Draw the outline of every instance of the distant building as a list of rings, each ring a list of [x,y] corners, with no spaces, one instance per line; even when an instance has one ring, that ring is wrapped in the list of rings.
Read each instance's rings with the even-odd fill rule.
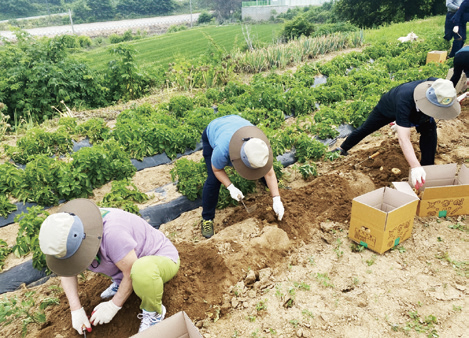
[[[285,13],[290,8],[298,7],[315,6],[319,6],[326,2],[331,0],[268,0],[260,1],[242,1],[242,20],[249,18],[254,21],[265,21],[278,14]]]

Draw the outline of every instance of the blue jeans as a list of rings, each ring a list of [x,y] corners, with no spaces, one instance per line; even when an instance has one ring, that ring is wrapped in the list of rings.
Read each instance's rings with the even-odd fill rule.
[[[202,218],[205,220],[214,220],[216,208],[218,201],[219,194],[221,183],[216,177],[213,172],[211,160],[213,149],[210,144],[208,140],[206,131],[205,129],[202,135],[203,151],[203,156],[205,160],[207,171],[207,178],[204,184],[202,196]]]
[[[364,138],[384,126],[394,121],[396,119],[384,116],[376,106],[370,114],[366,121],[358,128],[353,131],[340,146],[343,150],[347,151],[360,142]],[[436,152],[437,142],[437,136],[436,123],[433,118],[428,121],[415,127],[420,136],[419,144],[421,153],[421,165],[433,165]]]

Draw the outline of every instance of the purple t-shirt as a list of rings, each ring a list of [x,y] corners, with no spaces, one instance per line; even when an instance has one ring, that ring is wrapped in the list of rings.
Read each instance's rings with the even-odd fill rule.
[[[101,273],[111,277],[115,282],[120,283],[123,277],[122,273],[115,264],[124,258],[131,250],[135,250],[136,254],[138,258],[154,255],[167,257],[177,263],[179,256],[176,248],[166,236],[160,231],[154,228],[143,219],[137,215],[119,209],[111,208],[100,208],[103,218],[103,236],[98,255],[100,261],[94,260],[88,269],[94,272]]]

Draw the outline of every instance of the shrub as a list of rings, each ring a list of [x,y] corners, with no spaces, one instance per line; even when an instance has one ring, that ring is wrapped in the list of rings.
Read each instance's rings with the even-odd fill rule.
[[[304,15],[299,15],[292,20],[286,22],[282,31],[281,35],[287,40],[298,38],[303,35],[309,37],[314,31],[314,25],[308,21]]]
[[[197,22],[197,24],[211,23],[210,22],[214,16],[206,11],[202,11],[199,16]]]
[[[92,42],[91,38],[88,36],[80,35],[78,38],[78,40],[80,47],[84,48],[89,47],[91,46]]]

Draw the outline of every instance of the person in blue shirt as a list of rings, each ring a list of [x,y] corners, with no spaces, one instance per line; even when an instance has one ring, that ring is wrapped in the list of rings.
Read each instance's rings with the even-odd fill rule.
[[[466,25],[469,20],[469,0],[465,0],[461,2],[457,12],[453,15],[451,20],[453,24],[454,40],[452,48],[448,57],[454,57],[457,52],[463,47],[466,39]]]
[[[364,138],[382,127],[395,121],[397,128],[397,134],[400,146],[411,169],[411,183],[418,189],[425,181],[426,174],[422,166],[434,164],[437,145],[437,128],[435,119],[452,119],[458,116],[461,110],[456,91],[451,81],[432,77],[426,80],[419,80],[405,83],[393,88],[383,95],[366,120],[361,126],[353,131],[338,148],[333,149],[343,155],[348,155],[348,151]],[[412,127],[415,127],[420,136],[419,144],[421,152],[421,158],[419,162],[415,153],[410,139]]]
[[[453,37],[454,39],[452,48],[448,57],[453,57],[457,50],[458,50],[464,45],[464,41],[461,45],[462,38],[455,32],[453,30],[455,26],[453,19],[454,16],[458,10],[463,0],[446,0],[447,12],[445,22],[445,34],[443,38],[450,42]]]
[[[457,83],[460,81],[462,73],[464,72],[466,74],[467,82],[469,82],[469,46],[465,46],[456,53],[454,59],[454,71],[452,76],[450,80],[456,88]]]
[[[264,177],[273,199],[273,209],[279,221],[283,218],[284,208],[281,200],[276,176],[273,167],[273,156],[269,141],[263,132],[248,121],[237,115],[227,115],[216,119],[209,123],[202,135],[203,147],[203,155],[207,169],[207,178],[203,188],[202,199],[202,215],[201,230],[204,237],[209,238],[214,235],[214,221],[216,207],[218,200],[221,183],[229,190],[231,198],[239,201],[244,198],[243,193],[233,185],[224,169],[227,166],[233,166],[239,175],[248,180],[256,180]]]

